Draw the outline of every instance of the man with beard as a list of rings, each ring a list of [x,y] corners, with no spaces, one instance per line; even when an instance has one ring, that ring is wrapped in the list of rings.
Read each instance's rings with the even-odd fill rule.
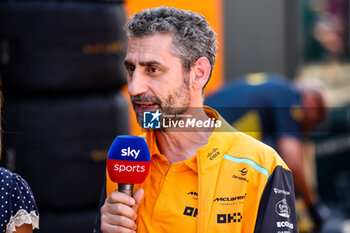
[[[182,116],[190,116],[190,129],[174,127],[147,130],[144,136],[149,147],[151,156],[150,172],[142,185],[135,185],[133,197],[111,190],[108,178],[102,198],[100,210],[94,232],[214,232],[298,232],[295,209],[293,184],[291,172],[274,150],[267,146],[244,134],[237,132],[225,122],[221,116],[213,109],[203,106],[204,88],[210,77],[215,61],[217,49],[216,35],[210,27],[204,17],[196,13],[167,7],[160,7],[141,11],[132,17],[125,27],[129,40],[125,64],[128,75],[128,89],[139,124],[143,126],[143,114],[147,111],[159,111],[164,115],[175,115],[177,121],[184,120]],[[207,122],[213,119],[220,124],[204,128],[197,122]]]

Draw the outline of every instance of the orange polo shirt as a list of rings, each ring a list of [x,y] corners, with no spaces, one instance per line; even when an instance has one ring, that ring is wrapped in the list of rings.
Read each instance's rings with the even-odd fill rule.
[[[205,146],[198,149],[196,155],[189,159],[181,162],[177,162],[170,165],[166,157],[159,152],[154,131],[147,131],[146,140],[152,157],[150,171],[144,183],[135,186],[134,191],[141,186],[145,191],[143,199],[138,211],[138,217],[136,222],[138,226],[137,232],[142,233],[148,232],[153,233],[170,232],[179,233],[190,232],[204,233],[208,232],[277,233],[293,233],[298,231],[296,220],[294,192],[291,172],[282,160],[273,149],[258,141],[242,133],[236,131],[221,118],[215,110],[205,107],[206,114],[222,121],[222,128],[214,130]],[[117,186],[112,184],[107,175],[107,197]]]
[[[144,210],[137,221],[138,227],[138,232],[169,232],[169,228],[171,225],[171,232],[184,232],[182,227],[186,226],[186,232],[196,232],[196,216],[195,211],[198,211],[198,182],[196,156],[193,157],[188,160],[174,163],[170,165],[167,159],[158,152],[152,154],[151,174],[142,186],[145,191],[144,200],[139,208]],[[184,214],[186,207],[191,208]]]

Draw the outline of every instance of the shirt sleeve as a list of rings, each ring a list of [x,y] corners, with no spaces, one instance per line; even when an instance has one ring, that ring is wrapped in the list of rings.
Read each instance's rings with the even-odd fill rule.
[[[37,206],[31,189],[26,181],[18,174],[8,172],[10,173],[5,174],[7,181],[6,188],[7,186],[6,199],[5,204],[7,204],[7,212],[9,216],[9,220],[6,227],[6,232],[15,232],[16,228],[24,224],[31,224],[33,229],[39,229],[39,216]]]
[[[291,172],[282,168],[281,166],[277,166],[271,175],[265,188],[262,197],[260,201],[258,213],[254,233],[298,233],[298,229],[295,205],[295,198],[293,181]]]

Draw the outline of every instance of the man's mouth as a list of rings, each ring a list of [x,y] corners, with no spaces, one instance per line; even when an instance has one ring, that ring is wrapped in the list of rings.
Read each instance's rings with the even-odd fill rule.
[[[141,113],[139,112],[150,111],[157,111],[155,110],[159,109],[159,105],[154,103],[146,102],[141,102],[135,101],[134,103],[135,111]]]

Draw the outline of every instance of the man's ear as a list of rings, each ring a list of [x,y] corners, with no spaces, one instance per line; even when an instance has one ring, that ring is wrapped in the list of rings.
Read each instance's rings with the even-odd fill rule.
[[[210,63],[208,59],[205,57],[199,57],[196,62],[192,65],[191,69],[193,76],[192,85],[194,89],[202,89],[207,82],[208,81],[211,69]]]

